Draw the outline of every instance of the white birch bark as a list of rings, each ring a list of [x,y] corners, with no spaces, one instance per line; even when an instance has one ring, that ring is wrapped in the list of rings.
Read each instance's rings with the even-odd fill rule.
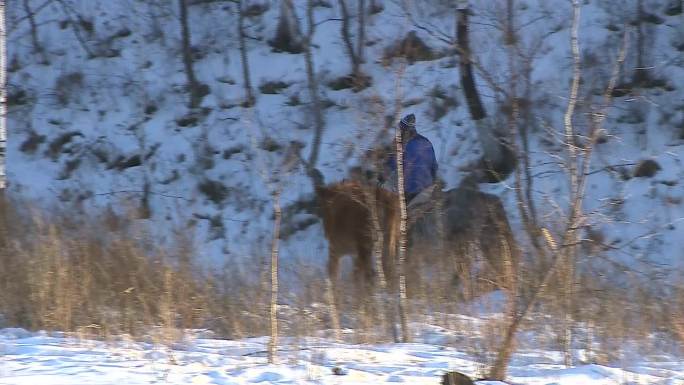
[[[6,34],[5,6],[6,4],[5,0],[0,0],[0,190],[4,189],[6,185],[6,138],[7,106],[6,102],[7,98],[6,75],[7,75]]]
[[[278,330],[277,308],[278,286],[278,271],[280,226],[281,218],[280,191],[278,190],[273,192],[274,217],[274,226],[272,242],[271,259],[271,290],[270,313],[270,338],[268,346],[268,362],[273,365],[275,362],[277,348]]]
[[[408,328],[406,280],[405,271],[405,262],[407,250],[407,208],[404,189],[405,183],[403,165],[403,160],[404,148],[400,128],[397,124],[395,131],[395,138],[397,181],[397,185],[400,213],[399,236],[399,242],[397,262],[399,305],[399,311],[402,340],[405,343],[410,341],[410,334]],[[395,87],[397,111],[398,113],[401,107],[401,90],[400,83],[403,76],[404,66],[398,71]],[[396,122],[399,117],[399,112],[397,116]]]

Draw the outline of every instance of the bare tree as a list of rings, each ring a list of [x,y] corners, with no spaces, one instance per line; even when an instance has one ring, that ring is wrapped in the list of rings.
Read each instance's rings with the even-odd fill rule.
[[[252,89],[250,74],[250,70],[248,58],[248,54],[246,44],[246,39],[244,23],[244,0],[238,0],[237,5],[238,11],[238,29],[239,43],[243,74],[243,79],[246,99],[244,103],[246,107],[253,106],[255,99]]]
[[[509,146],[505,134],[496,131],[492,124],[487,119],[487,113],[476,87],[472,68],[474,60],[470,47],[469,24],[470,5],[468,0],[459,0],[456,12],[456,47],[459,54],[459,67],[461,82],[471,117],[475,124],[480,141],[484,152],[481,164],[485,175],[483,181],[498,182],[506,178],[512,172],[516,165],[516,159]]]
[[[72,5],[68,3],[63,0],[56,0],[62,6],[62,10],[66,16],[68,20],[72,30],[77,40],[81,46],[88,56],[88,57],[92,58],[96,56],[94,51],[90,47],[87,42],[79,26],[80,23],[75,23],[74,17],[80,21],[83,20],[82,16],[74,9]]]
[[[203,97],[206,92],[203,92],[202,87],[198,81],[194,69],[194,65],[193,54],[191,44],[191,34],[188,21],[188,7],[187,0],[178,0],[180,14],[180,18],[182,43],[182,53],[183,61],[188,82],[188,89],[190,93],[190,99],[189,108],[195,108],[199,106]]]
[[[366,34],[366,5],[365,0],[358,0],[357,11],[357,56],[361,64],[365,62],[365,56]]]
[[[398,124],[395,129],[395,158],[397,174],[397,188],[400,212],[399,233],[399,242],[397,258],[398,290],[398,305],[401,328],[401,342],[410,342],[410,333],[408,327],[408,306],[406,284],[406,274],[405,270],[406,266],[408,217],[405,193],[404,188],[405,184],[403,163],[404,147],[401,130]],[[395,83],[395,117],[394,122],[398,121],[401,111],[401,81],[405,69],[405,65],[403,62],[402,65],[397,71]]]
[[[636,28],[636,64],[633,75],[633,81],[636,86],[644,85],[649,79],[649,72],[645,62],[645,31],[643,19],[645,15],[644,13],[643,0],[636,0],[636,18],[635,22]]]
[[[301,163],[300,146],[299,142],[292,142],[283,157],[278,159],[272,159],[267,162],[257,143],[258,130],[254,123],[256,121],[254,108],[250,107],[244,109],[243,120],[248,128],[252,150],[255,152],[256,169],[270,196],[273,206],[273,230],[271,243],[270,264],[270,299],[268,308],[270,329],[270,337],[268,345],[268,362],[272,364],[276,361],[278,335],[278,321],[277,304],[279,293],[279,277],[278,272],[282,215],[281,196],[290,175]],[[264,276],[262,283],[266,284]]]
[[[269,309],[270,319],[270,338],[268,346],[268,362],[272,364],[275,362],[277,346],[278,332],[277,305],[277,301],[279,289],[278,276],[279,245],[281,218],[282,212],[280,202],[281,188],[276,188],[271,194],[273,202],[274,217],[271,256],[271,296]]]
[[[563,143],[566,153],[566,160],[563,167],[567,174],[570,190],[570,197],[567,217],[563,219],[563,230],[558,241],[547,228],[542,227],[540,233],[545,242],[538,256],[549,255],[551,260],[543,269],[540,280],[524,291],[528,293],[522,298],[522,291],[518,293],[521,297],[514,315],[509,320],[502,343],[490,372],[491,377],[497,379],[505,379],[508,363],[514,350],[515,336],[523,321],[548,286],[551,280],[560,270],[564,270],[562,275],[565,279],[562,283],[566,296],[571,297],[574,283],[574,270],[577,263],[578,248],[580,237],[580,230],[588,218],[583,211],[583,205],[586,195],[586,187],[593,151],[600,134],[606,115],[606,111],[612,102],[612,95],[625,59],[628,33],[624,33],[623,42],[603,97],[603,102],[599,108],[590,110],[588,123],[590,131],[583,147],[578,147],[576,140],[576,132],[574,120],[578,114],[576,112],[579,101],[579,89],[581,82],[580,50],[578,37],[580,14],[580,0],[572,0],[572,19],[570,41],[573,62],[572,69],[572,80],[568,102],[564,117],[564,127]],[[572,335],[566,335],[565,339],[571,339]],[[536,237],[536,233],[529,236]]]
[[[35,20],[35,12],[31,9],[30,5],[29,0],[24,0],[23,4],[31,29],[31,38],[35,53],[39,54],[41,58],[41,64],[49,64],[49,61],[45,52],[44,48],[40,42],[38,36],[38,27]]]
[[[365,0],[358,0],[357,5],[357,23],[356,44],[354,44],[350,30],[351,24],[351,18],[349,10],[347,6],[346,0],[338,0],[342,14],[341,33],[348,55],[350,59],[352,68],[351,75],[352,84],[355,89],[360,89],[364,88],[368,82],[361,68],[363,61],[365,41]]]
[[[7,70],[7,64],[6,41],[7,37],[6,30],[6,21],[5,17],[6,5],[4,0],[0,0],[0,190],[4,191],[6,183],[6,155],[6,145],[7,99],[7,86],[6,82]]]
[[[307,81],[311,104],[311,108],[314,120],[314,134],[312,142],[310,154],[306,162],[305,166],[314,186],[316,185],[316,176],[315,171],[318,160],[325,123],[322,110],[317,76],[313,62],[312,43],[316,28],[313,11],[315,3],[315,0],[307,0],[306,16],[307,22],[307,32],[304,41],[304,49],[306,69]]]

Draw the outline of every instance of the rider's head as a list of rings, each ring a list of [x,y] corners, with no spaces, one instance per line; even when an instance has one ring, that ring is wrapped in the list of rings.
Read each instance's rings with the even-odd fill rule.
[[[403,138],[409,138],[416,133],[416,120],[414,114],[408,114],[402,118],[399,124],[402,134]]]

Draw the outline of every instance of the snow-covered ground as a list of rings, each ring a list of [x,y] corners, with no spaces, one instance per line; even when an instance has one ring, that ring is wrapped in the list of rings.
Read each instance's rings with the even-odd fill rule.
[[[454,348],[436,343],[440,336],[447,340],[450,331],[432,329],[428,343],[358,345],[332,342],[315,338],[283,338],[278,356],[278,365],[269,365],[266,358],[267,338],[252,338],[234,341],[205,338],[200,333],[168,348],[158,344],[126,341],[102,342],[65,337],[58,334],[32,333],[19,329],[0,329],[0,385],[75,385],[202,384],[235,385],[256,383],[273,384],[376,384],[383,383],[438,384],[443,373],[454,370],[479,379],[482,367],[473,357]],[[606,366],[590,364],[567,368],[562,365],[562,355],[556,352],[524,349],[516,354],[510,366],[509,383],[532,385],[616,385],[639,384],[684,385],[684,363],[681,359],[659,354],[635,358]],[[480,381],[479,384],[498,384],[492,381]]]

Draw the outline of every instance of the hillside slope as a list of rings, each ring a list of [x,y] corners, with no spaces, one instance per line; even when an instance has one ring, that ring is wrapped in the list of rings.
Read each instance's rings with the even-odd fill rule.
[[[252,108],[242,107],[244,91],[234,4],[222,1],[189,1],[189,22],[196,77],[210,88],[198,110],[190,110],[182,57],[180,23],[176,2],[125,0],[69,0],[45,2],[30,0],[31,19],[20,1],[8,4],[10,109],[7,172],[13,194],[78,209],[123,204],[134,209],[140,220],[151,222],[161,242],[177,230],[192,232],[204,259],[217,263],[266,255],[270,236],[271,206],[266,179],[279,170],[293,140],[304,145],[302,153],[309,154],[313,133],[304,55],[273,51],[267,41],[275,36],[280,8],[277,1],[250,1],[256,11],[246,18],[247,48],[256,103]],[[596,146],[585,209],[593,213],[591,226],[611,248],[599,251],[614,262],[630,264],[635,270],[662,273],[674,272],[684,262],[684,164],[684,113],[683,16],[675,1],[648,1],[648,11],[630,25],[636,4],[617,7],[612,1],[583,1],[580,34],[584,72],[581,92],[588,100],[606,86],[624,28],[629,28],[628,57],[619,83],[626,88],[638,63],[648,66],[651,83],[631,84],[608,110],[605,140]],[[318,22],[313,41],[313,59],[321,88],[325,122],[319,167],[329,182],[345,178],[350,167],[360,164],[363,152],[392,137],[383,130],[396,112],[395,101],[399,96],[404,111],[416,113],[420,131],[434,143],[442,177],[450,187],[458,184],[466,166],[481,153],[460,85],[456,54],[444,40],[453,31],[454,11],[440,2],[406,2],[385,0],[381,12],[367,14],[365,73],[372,78],[372,86],[361,91],[335,90],[328,84],[352,71],[340,33],[338,2],[318,2],[313,17]],[[567,177],[556,161],[565,154],[559,142],[571,75],[569,37],[570,7],[565,0],[516,2],[519,46],[531,54],[530,94],[526,95],[531,118],[529,150],[538,214],[552,225],[567,203]],[[500,30],[504,1],[474,5],[472,21],[473,50],[492,80],[478,72],[478,84],[494,125],[502,122],[506,104],[488,82],[505,85],[509,80],[507,49]],[[314,224],[288,237],[283,253],[288,260],[325,262],[325,243],[311,215],[303,212],[287,220]],[[386,58],[388,50],[412,30],[434,51],[431,60],[403,64]],[[311,193],[311,184],[299,167],[284,178],[284,204],[288,206]],[[481,187],[503,197],[515,227],[521,229],[510,181]],[[651,177],[634,177],[637,162],[653,159],[661,169]],[[297,15],[306,31],[305,1],[294,1]]]

